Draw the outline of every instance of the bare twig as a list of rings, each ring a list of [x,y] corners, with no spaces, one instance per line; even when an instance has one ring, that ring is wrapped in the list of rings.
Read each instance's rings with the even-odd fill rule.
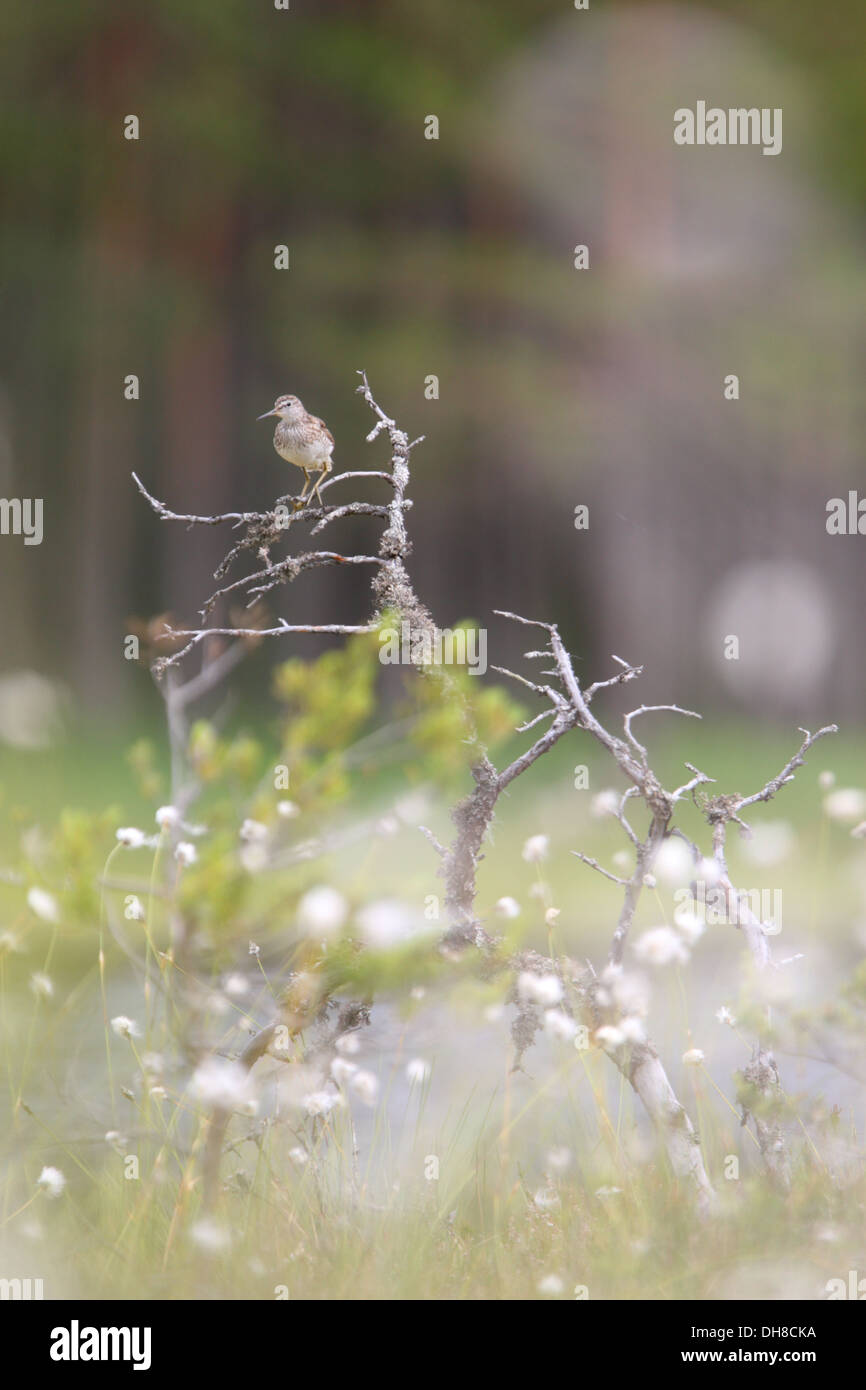
[[[276,625],[255,630],[205,625],[176,632],[164,630],[163,641],[182,635],[188,639],[183,648],[154,662],[154,673],[159,677],[180,663],[210,635],[282,637],[292,633],[327,632],[346,634],[374,630],[380,613],[393,608],[417,627],[435,629],[431,617],[414,596],[403,561],[411,551],[404,517],[412,502],[405,496],[409,480],[408,458],[418,439],[410,444],[407,437],[375,402],[363,372],[360,391],[377,416],[377,424],[367,438],[372,439],[387,429],[392,443],[392,470],[348,470],[321,483],[321,491],[348,480],[371,479],[388,481],[394,492],[387,505],[354,501],[335,507],[307,507],[292,511],[288,498],[281,499],[268,511],[228,512],[216,515],[180,514],[152,495],[134,473],[135,485],[162,521],[205,526],[230,525],[244,530],[244,535],[228,552],[216,570],[216,578],[224,577],[236,559],[245,552],[255,552],[265,565],[215,590],[204,602],[201,612],[203,624],[220,601],[236,593],[244,593],[252,603],[306,570],[328,566],[370,566],[380,571],[372,586],[376,608],[369,622],[363,625],[291,624],[282,618]],[[307,551],[272,560],[271,549],[288,538],[292,528],[304,522],[313,522],[313,535],[334,521],[361,514],[386,521],[377,555],[345,554],[334,551]]]
[[[800,748],[788,762],[777,776],[771,779],[757,792],[740,800],[736,806],[738,811],[749,805],[769,800],[786,784],[793,780],[796,769],[804,764],[806,754],[818,740],[828,735],[838,733],[838,726],[834,724],[823,727],[813,734],[801,728],[797,731],[805,736]]]
[[[701,715],[693,711],[683,709],[675,705],[657,705],[649,706],[641,705],[640,707],[626,714],[624,718],[624,727],[626,736],[633,747],[639,754],[645,764],[648,757],[646,748],[638,742],[632,731],[632,721],[639,716],[655,712],[673,712],[692,718],[701,719]]]
[[[605,869],[599,864],[597,860],[578,851],[571,851],[571,853],[577,857],[583,862],[601,874],[609,880],[621,886],[627,886],[628,880],[614,874]]]

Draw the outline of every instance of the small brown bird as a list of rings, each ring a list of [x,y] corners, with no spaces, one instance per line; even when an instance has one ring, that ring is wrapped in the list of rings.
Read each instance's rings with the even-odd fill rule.
[[[313,490],[320,504],[324,506],[319,489],[322,480],[332,469],[331,455],[334,447],[334,438],[322,420],[308,413],[302,403],[295,395],[281,395],[271,410],[258,417],[260,419],[277,416],[279,421],[274,434],[274,448],[280,457],[303,470],[305,478],[305,485],[295,504],[298,509],[310,500],[307,493],[311,483],[311,474],[316,474]]]

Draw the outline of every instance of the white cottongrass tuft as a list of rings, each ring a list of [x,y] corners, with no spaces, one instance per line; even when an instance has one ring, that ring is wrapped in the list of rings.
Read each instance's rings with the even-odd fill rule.
[[[706,925],[704,918],[691,907],[683,906],[675,911],[673,920],[676,927],[681,934],[690,945],[695,944],[705,931]]]
[[[130,1017],[120,1015],[113,1018],[110,1025],[115,1034],[120,1037],[124,1037],[130,1039],[141,1035],[139,1026]]]
[[[333,1109],[343,1104],[342,1098],[337,1090],[329,1089],[322,1089],[305,1095],[302,1102],[305,1112],[312,1117],[326,1116]]]
[[[843,1233],[841,1229],[831,1223],[821,1223],[814,1228],[814,1235],[817,1240],[828,1243],[837,1243],[842,1239]]]
[[[206,1058],[196,1069],[190,1083],[191,1094],[204,1104],[254,1114],[257,1107],[253,1094],[251,1076],[239,1062],[214,1056]]]
[[[550,841],[548,835],[540,834],[531,837],[526,840],[522,849],[522,857],[526,863],[539,863],[548,857]]]
[[[663,966],[674,963],[685,964],[689,961],[689,951],[679,934],[672,928],[665,925],[645,931],[635,943],[635,955],[645,963],[656,966]]]
[[[155,814],[155,820],[158,827],[162,830],[166,830],[176,827],[180,822],[181,818],[179,810],[175,807],[171,805],[166,805],[159,808]]]
[[[736,1025],[737,1020],[733,1013],[726,1005],[722,1005],[715,1013],[715,1018],[721,1023],[733,1027]]]
[[[517,986],[518,996],[523,1003],[538,1005],[551,1008],[561,1002],[563,995],[562,983],[558,977],[551,973],[540,975],[530,971],[523,971],[518,975]]]
[[[692,1048],[683,1053],[682,1061],[686,1066],[698,1067],[705,1061],[705,1053],[700,1048]]]
[[[337,1057],[332,1060],[330,1067],[330,1075],[337,1085],[343,1085],[348,1082],[351,1077],[357,1070],[357,1065],[341,1057]]]
[[[198,857],[196,847],[191,843],[186,841],[182,841],[177,844],[174,852],[174,856],[177,861],[182,867],[187,867],[195,863]]]
[[[703,883],[708,887],[714,887],[719,883],[722,876],[722,870],[717,860],[709,857],[703,857],[696,863],[694,874],[696,880]]]
[[[390,950],[408,941],[419,934],[420,923],[413,911],[398,899],[381,899],[368,904],[357,915],[357,923],[365,944],[373,950]]]
[[[245,871],[251,874],[258,874],[267,867],[269,860],[267,846],[263,841],[243,841],[239,853],[239,857],[241,865]]]
[[[33,913],[43,921],[55,925],[60,922],[60,910],[56,898],[50,893],[38,887],[31,887],[27,894],[27,903]]]
[[[67,1184],[67,1179],[61,1170],[52,1166],[44,1166],[41,1171],[37,1180],[37,1187],[45,1192],[49,1198],[56,1199],[61,1196]]]
[[[824,770],[819,773],[818,784],[821,790],[825,791],[829,791],[835,786],[836,778],[835,773],[829,770]]]
[[[355,1055],[360,1052],[361,1045],[358,1036],[353,1032],[341,1034],[334,1044],[337,1051],[344,1055]]]
[[[249,843],[260,843],[267,840],[269,832],[267,826],[262,823],[251,818],[246,818],[242,823],[239,830],[239,836],[242,841]]]
[[[375,829],[375,833],[384,838],[391,838],[399,833],[401,828],[399,819],[393,815],[385,815],[376,822]]]
[[[53,982],[49,976],[43,972],[35,972],[31,975],[29,985],[32,993],[38,998],[48,999],[53,997],[54,993],[54,986]]]
[[[560,1008],[548,1008],[544,1014],[544,1027],[549,1036],[568,1042],[572,1041],[578,1032],[577,1024]]]
[[[300,807],[294,802],[290,800],[284,799],[278,802],[276,808],[278,816],[284,819],[292,819],[297,818],[300,814]]]
[[[786,821],[773,821],[754,825],[750,838],[742,840],[742,851],[745,858],[760,867],[771,867],[787,859],[796,848],[796,835],[792,826]]]
[[[832,791],[824,798],[824,810],[828,817],[839,822],[856,822],[866,817],[866,793],[859,789],[851,788],[845,788]]]
[[[549,1150],[546,1156],[547,1166],[555,1172],[564,1172],[571,1166],[573,1159],[573,1155],[571,1151],[568,1147],[560,1145],[554,1147]]]
[[[231,1245],[231,1235],[227,1229],[211,1218],[206,1217],[197,1221],[190,1229],[190,1238],[204,1254],[213,1255],[221,1253],[229,1249]]]
[[[350,1087],[363,1103],[369,1106],[374,1105],[378,1097],[379,1089],[379,1080],[372,1072],[365,1070],[358,1070],[351,1076]]]
[[[622,967],[617,965],[609,965],[603,972],[601,977],[606,991],[622,1015],[632,1015],[643,1016],[648,1013],[650,1001],[650,987],[646,977],[636,972],[624,971]]]
[[[639,1043],[645,1041],[646,1033],[642,1019],[634,1015],[629,1015],[621,1019],[618,1026],[626,1041],[632,1043]]]
[[[421,787],[413,790],[398,798],[394,805],[395,811],[404,823],[416,828],[431,814],[431,803],[428,791]]]
[[[134,921],[145,921],[146,917],[145,909],[140,899],[137,895],[132,894],[128,895],[124,909],[124,915],[127,920]]]
[[[684,842],[676,837],[668,837],[661,843],[654,862],[654,870],[658,878],[664,882],[676,886],[688,882],[694,873],[694,866],[692,854]]]
[[[541,1295],[554,1297],[563,1294],[564,1290],[564,1282],[561,1277],[555,1274],[549,1274],[541,1279],[538,1283],[537,1288]]]
[[[590,805],[590,813],[593,817],[598,819],[617,814],[619,810],[622,795],[612,788],[606,788],[597,793],[592,799]]]
[[[613,1025],[603,1025],[595,1030],[594,1039],[604,1049],[615,1049],[623,1045],[626,1040],[626,1036],[622,1029]]]
[[[307,937],[323,938],[336,937],[349,915],[349,904],[340,892],[326,883],[322,883],[304,893],[303,897],[297,905],[297,924]]]
[[[554,907],[549,907],[545,913],[545,923],[549,926],[554,926],[561,914],[561,909]]]
[[[122,846],[133,849],[143,847],[147,842],[147,837],[143,831],[134,827],[121,827],[116,832],[116,839]]]
[[[513,919],[519,916],[521,911],[519,903],[512,897],[506,896],[499,899],[496,903],[494,909],[497,916],[506,919]]]
[[[432,1069],[429,1062],[420,1058],[414,1058],[409,1061],[406,1067],[406,1077],[410,1084],[417,1085],[423,1085],[430,1077]]]

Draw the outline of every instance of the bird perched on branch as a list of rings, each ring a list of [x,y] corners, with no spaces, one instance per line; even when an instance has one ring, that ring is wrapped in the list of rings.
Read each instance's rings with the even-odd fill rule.
[[[280,457],[298,467],[304,472],[305,482],[303,490],[295,503],[296,509],[302,507],[315,493],[320,505],[324,506],[319,489],[322,480],[332,469],[333,437],[323,421],[307,412],[299,398],[291,394],[279,396],[271,410],[257,418],[261,419],[276,416],[278,420],[274,435],[274,448]],[[312,493],[308,494],[313,474],[317,475],[313,484]]]

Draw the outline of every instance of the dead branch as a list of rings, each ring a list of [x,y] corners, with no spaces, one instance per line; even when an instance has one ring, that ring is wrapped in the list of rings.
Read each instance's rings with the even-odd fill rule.
[[[501,794],[570,731],[586,732],[613,759],[628,784],[614,815],[635,853],[634,871],[627,877],[615,875],[578,850],[575,855],[624,892],[610,948],[608,969],[620,971],[642,890],[650,883],[655,860],[667,835],[681,832],[671,823],[678,804],[690,794],[703,809],[713,834],[713,859],[758,964],[769,963],[769,948],[762,924],[749,916],[730,880],[725,859],[726,830],[731,821],[746,829],[738,813],[746,807],[771,798],[791,779],[815,741],[837,729],[829,725],[813,735],[802,729],[805,741],[783,769],[754,795],[706,798],[696,793],[712,779],[688,763],[689,779],[668,791],[652,769],[647,748],[634,734],[634,720],[667,711],[695,719],[701,716],[674,704],[637,707],[623,717],[623,737],[610,730],[590,708],[598,693],[638,679],[644,669],[614,656],[617,672],[582,688],[556,624],[501,611],[498,616],[545,633],[544,648],[526,653],[526,659],[543,661],[546,684],[501,667],[494,668],[544,702],[546,707],[520,727],[527,732],[546,719],[550,726],[505,768],[497,769],[480,743],[466,702],[445,669],[422,667],[423,673],[464,703],[473,787],[452,811],[453,837],[446,846],[424,829],[440,860],[448,925],[441,944],[450,950],[479,946],[489,963],[515,971],[526,967],[526,953],[508,960],[475,914],[477,870]],[[227,595],[242,592],[253,602],[307,570],[330,565],[370,565],[372,612],[364,625],[292,624],[282,617],[270,627],[206,626],[166,632],[166,637],[187,639],[182,649],[156,663],[157,675],[168,671],[211,636],[238,639],[228,652],[236,652],[244,640],[308,633],[354,634],[373,631],[387,612],[407,624],[414,639],[437,636],[435,621],[414,590],[406,564],[412,549],[407,526],[411,450],[417,445],[375,401],[364,372],[358,390],[376,419],[367,442],[387,434],[391,450],[390,471],[349,471],[322,482],[322,490],[349,479],[387,480],[393,490],[387,504],[356,502],[291,511],[283,497],[268,511],[203,516],[175,513],[134,480],[160,520],[194,526],[228,525],[243,533],[218,566],[214,577],[221,580],[242,556],[255,555],[256,567],[210,594],[201,611],[203,622]],[[703,1206],[712,1202],[713,1193],[692,1123],[676,1097],[658,1054],[648,1038],[612,1048],[609,1055],[634,1089],[664,1141],[674,1173],[691,1181]],[[337,551],[302,551],[274,559],[271,552],[305,522],[313,522],[312,535],[344,517],[362,515],[385,521],[376,554],[345,555]],[[777,1176],[786,1170],[787,1158],[781,1125],[762,1116],[754,1122],[769,1172]],[[759,1043],[746,1082],[765,1099],[779,1078],[772,1056]],[[216,1114],[206,1146],[206,1187],[214,1193],[227,1117]],[[599,982],[593,972],[570,976],[579,1006],[599,1023]],[[174,689],[175,738],[185,705],[213,684],[204,666],[194,679]],[[532,1005],[521,1005],[515,1025],[519,1052],[530,1044],[540,1020]],[[642,839],[625,814],[628,800],[639,799],[649,812],[649,825]],[[248,1046],[241,1060],[251,1067],[268,1047],[273,1032],[265,1028]],[[531,969],[549,969],[563,978],[563,963],[534,958]],[[218,658],[227,671],[235,658]]]

